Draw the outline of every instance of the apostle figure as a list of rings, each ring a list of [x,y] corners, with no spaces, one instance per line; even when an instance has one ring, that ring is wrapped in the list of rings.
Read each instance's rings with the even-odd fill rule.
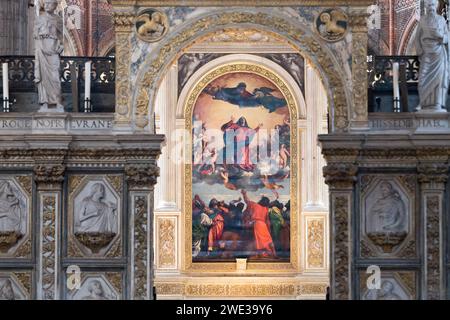
[[[0,232],[8,232],[15,231],[21,233],[23,232],[22,227],[22,209],[19,200],[13,191],[8,181],[0,180]]]
[[[34,35],[35,41],[35,82],[38,88],[39,102],[42,105],[39,111],[44,112],[51,111],[64,112],[64,108],[62,104],[61,81],[60,76],[60,56],[63,51],[62,37],[63,27],[62,18],[58,16],[55,12],[58,4],[58,0],[44,0],[44,11],[36,18]],[[49,109],[49,106],[56,106],[56,108]]]
[[[222,236],[224,229],[224,220],[222,212],[219,207],[219,201],[214,198],[210,201],[209,205],[208,218],[210,219],[211,225],[208,234],[208,255],[215,249],[219,246],[219,242],[222,238]]]
[[[236,123],[234,117],[232,116],[230,121],[223,125],[221,129],[224,133],[224,142],[226,147],[224,156],[225,160],[229,160],[227,153],[233,152],[234,156],[234,163],[241,169],[248,172],[254,171],[255,165],[251,162],[250,145],[255,135],[263,125],[261,122],[255,129],[250,128],[245,117],[241,117]],[[236,150],[236,153],[230,150]]]
[[[247,206],[246,210],[250,213],[253,225],[253,230],[255,242],[255,248],[257,252],[257,257],[267,258],[275,256],[275,250],[272,237],[270,231],[270,221],[269,216],[268,209],[270,202],[269,198],[263,196],[260,201],[256,203],[250,200],[245,190],[243,188],[241,191],[244,200]]]
[[[384,182],[380,184],[381,196],[376,201],[369,212],[372,223],[371,222],[369,232],[401,232],[406,230],[406,212],[405,205],[398,192],[393,187],[391,183],[388,182]]]
[[[448,38],[449,28],[444,18],[437,13],[438,0],[426,0],[426,14],[421,19],[418,27],[416,39],[417,52],[420,61],[419,82],[418,88],[420,99],[420,104],[416,110],[445,112],[449,81],[449,49]]]
[[[83,199],[80,212],[78,214],[78,227],[76,231],[80,233],[116,233],[116,206],[112,203],[107,203],[104,201],[105,195],[105,186],[101,183],[95,183],[91,189],[91,194],[87,197]]]
[[[365,300],[402,300],[402,298],[397,294],[394,291],[395,288],[393,283],[392,282],[388,280],[384,280],[381,285],[381,287],[379,290],[373,289],[368,291],[368,292],[365,296]]]
[[[94,280],[90,282],[88,290],[89,291],[89,295],[82,298],[82,300],[110,300],[109,298],[105,296],[104,290],[102,285],[100,281],[96,280]]]
[[[3,285],[0,286],[0,300],[14,300],[16,299],[12,285],[11,281],[10,279],[6,279],[3,284]]]

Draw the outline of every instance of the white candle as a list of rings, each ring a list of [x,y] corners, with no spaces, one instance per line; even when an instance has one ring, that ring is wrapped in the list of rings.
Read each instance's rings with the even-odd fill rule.
[[[394,62],[393,65],[393,92],[394,106],[394,111],[400,111],[395,109],[400,107],[400,98],[399,79],[399,64],[398,62]],[[397,103],[395,102],[398,101]]]
[[[85,63],[85,102],[86,106],[88,102],[86,100],[91,100],[91,67],[92,63],[93,62],[89,61]]]
[[[9,100],[9,92],[8,73],[8,63],[3,63],[2,65],[2,69],[3,87],[3,95],[4,105],[5,107],[7,103],[6,100]],[[6,109],[8,109],[7,107]]]

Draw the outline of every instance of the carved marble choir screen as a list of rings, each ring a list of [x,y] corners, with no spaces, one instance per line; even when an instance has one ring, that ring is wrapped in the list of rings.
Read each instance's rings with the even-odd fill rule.
[[[191,255],[193,263],[210,262],[235,262],[237,258],[247,258],[249,262],[287,263],[291,261],[291,230],[296,224],[296,218],[291,219],[291,209],[295,211],[296,170],[296,138],[291,119],[295,119],[296,110],[290,93],[285,84],[273,73],[263,68],[248,64],[233,64],[217,68],[204,77],[190,95],[186,110],[187,128],[192,134],[191,157],[192,165],[187,165],[186,211],[190,211],[191,225],[186,227],[191,230]]]

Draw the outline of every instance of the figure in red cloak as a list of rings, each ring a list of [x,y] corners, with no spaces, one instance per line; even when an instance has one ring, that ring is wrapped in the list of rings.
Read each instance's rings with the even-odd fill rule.
[[[268,211],[268,207],[270,203],[269,198],[263,196],[257,204],[249,199],[245,190],[241,190],[244,200],[247,206],[247,211],[251,214],[251,218],[253,222],[253,227],[255,242],[255,247],[258,253],[258,257],[273,257],[276,255],[272,237],[270,231],[270,221]]]

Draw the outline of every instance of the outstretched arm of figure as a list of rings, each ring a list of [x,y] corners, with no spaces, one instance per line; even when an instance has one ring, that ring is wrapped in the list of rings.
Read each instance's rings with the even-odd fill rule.
[[[247,193],[244,188],[243,190],[242,188],[241,193],[243,195],[243,199],[244,201],[247,205],[251,202],[249,198],[248,197]]]

